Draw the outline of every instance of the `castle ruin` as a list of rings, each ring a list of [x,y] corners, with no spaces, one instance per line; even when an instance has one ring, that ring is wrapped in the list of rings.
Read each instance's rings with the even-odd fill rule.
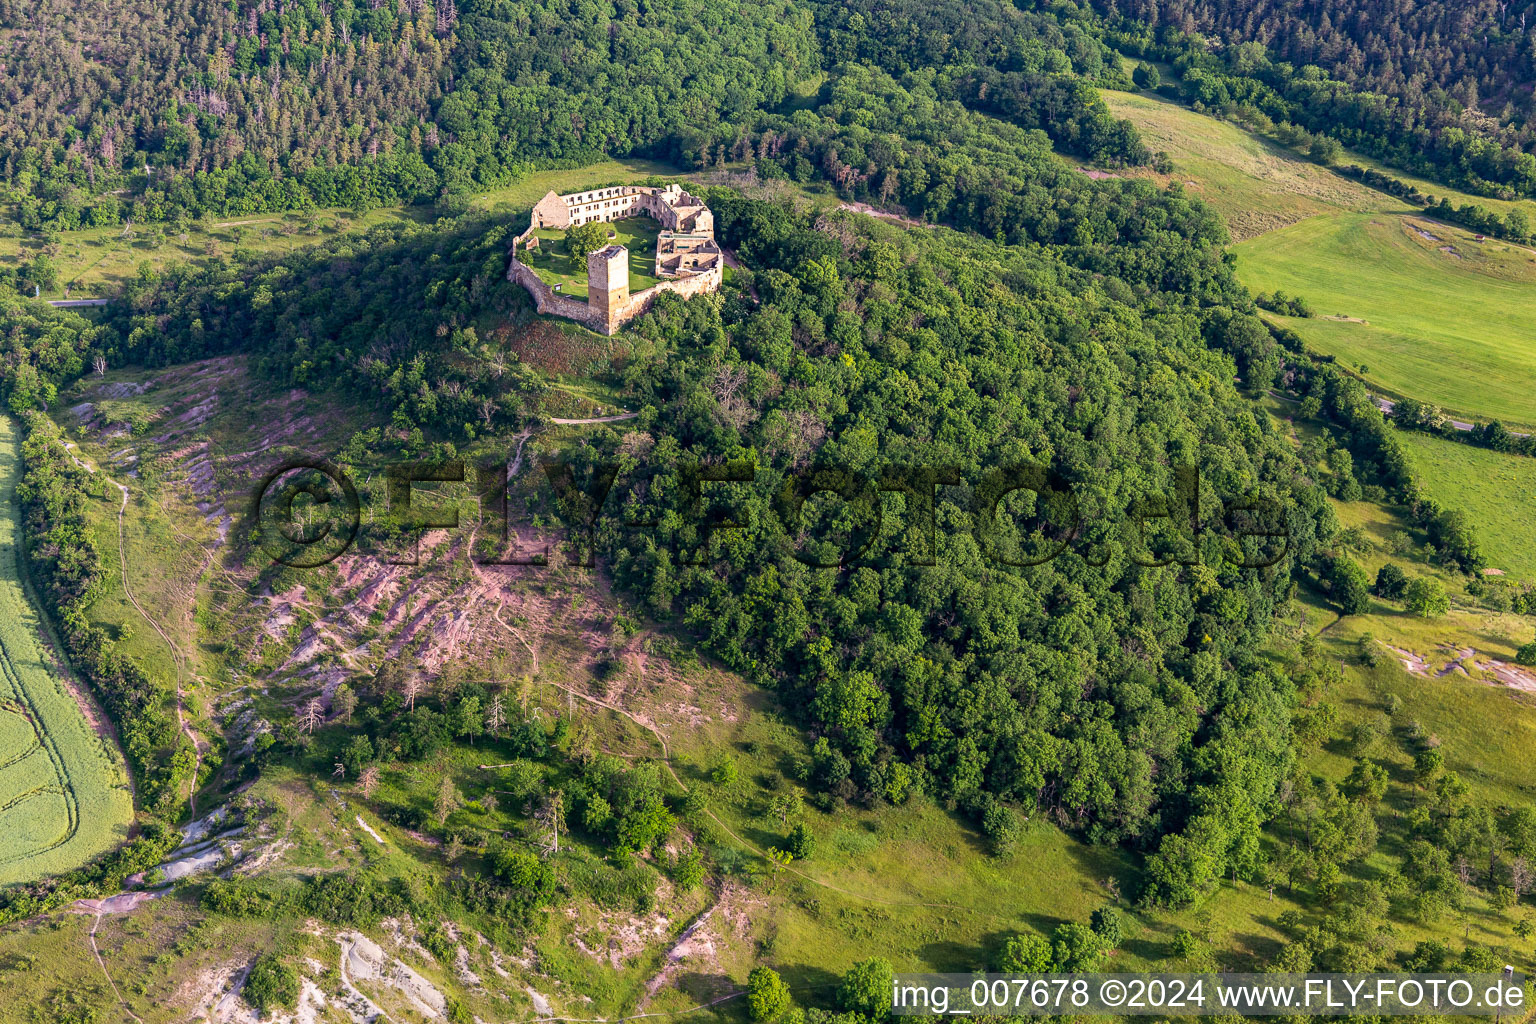
[[[713,214],[703,202],[675,183],[664,186],[615,186],[564,195],[550,192],[535,205],[528,228],[515,239],[507,278],[520,284],[534,297],[538,312],[564,316],[608,336],[617,332],[624,323],[649,309],[658,295],[668,291],[686,298],[718,290],[722,279],[724,255],[714,236]],[[588,298],[585,304],[557,293],[517,258],[518,252],[538,249],[538,228],[565,230],[580,224],[618,220],[639,215],[650,217],[662,226],[656,248],[654,273],[660,283],[635,293],[629,292],[629,249],[613,243],[587,257]]]

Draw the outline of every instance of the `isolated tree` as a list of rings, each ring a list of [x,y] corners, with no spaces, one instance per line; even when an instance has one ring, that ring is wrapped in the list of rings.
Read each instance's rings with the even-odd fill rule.
[[[587,257],[607,244],[607,225],[603,222],[594,221],[571,227],[565,232],[564,241],[566,249],[572,260],[584,265]]]
[[[1333,598],[1339,605],[1343,614],[1352,615],[1363,613],[1369,609],[1370,580],[1362,567],[1352,558],[1342,555],[1334,557],[1329,576],[1329,580]]]
[[[1408,609],[1424,618],[1437,617],[1445,614],[1449,611],[1450,603],[1442,585],[1436,580],[1419,576],[1409,583],[1405,592],[1405,599]]]
[[[317,696],[308,702],[300,716],[300,724],[304,731],[311,734],[323,721],[323,704]]]
[[[1429,749],[1420,752],[1415,758],[1414,768],[1415,780],[1420,787],[1425,787],[1439,777],[1444,770],[1444,757],[1438,749]]]
[[[859,1014],[871,1020],[881,1020],[888,1016],[891,1008],[891,987],[894,972],[889,962],[881,958],[873,957],[856,963],[845,975],[836,992],[836,1001],[839,1008],[845,1011]]]
[[[1389,780],[1389,774],[1385,768],[1369,760],[1362,759],[1357,761],[1340,787],[1345,794],[1373,806],[1380,803],[1387,791]]]
[[[370,764],[363,769],[358,780],[358,786],[365,796],[371,796],[378,786],[380,779],[380,773],[377,766]]]
[[[1054,953],[1051,944],[1045,937],[1035,934],[1014,935],[1005,941],[997,966],[1000,972],[1015,974],[1034,974],[1055,970]]]
[[[1091,927],[1075,922],[1068,922],[1059,925],[1053,935],[1053,944],[1054,959],[1060,970],[1068,972],[1091,971],[1103,955],[1105,947],[1101,938]]]
[[[1533,872],[1528,862],[1522,856],[1516,856],[1511,860],[1509,873],[1510,881],[1510,887],[1517,901],[1532,890]]]
[[[776,971],[766,966],[757,966],[750,971],[747,983],[747,1004],[751,1019],[758,1024],[768,1024],[779,1019],[790,1006],[792,1000],[790,990]]]
[[[559,853],[560,832],[565,826],[564,793],[556,788],[542,800],[534,818],[549,834],[544,846],[546,856],[553,856]]]
[[[769,815],[777,820],[780,827],[787,827],[789,821],[793,818],[797,818],[804,813],[803,797],[798,787],[789,793],[776,795],[771,801],[769,807]]]
[[[1309,147],[1309,154],[1315,162],[1325,165],[1331,165],[1337,161],[1342,151],[1342,147],[1337,140],[1325,135],[1318,135],[1313,137]]]
[[[481,699],[477,696],[469,696],[461,699],[455,707],[454,718],[454,731],[456,735],[468,737],[472,743],[482,730],[484,725],[484,717],[481,706]]]
[[[448,817],[461,806],[461,797],[449,776],[443,775],[434,802],[434,817],[440,827],[444,826]]]
[[[358,699],[354,690],[349,685],[342,683],[334,692],[332,699],[332,710],[341,721],[349,723],[358,705]]]
[[[1374,588],[1377,595],[1383,598],[1391,600],[1399,600],[1403,598],[1408,585],[1408,578],[1405,572],[1394,563],[1388,562],[1382,566],[1377,575]]]
[[[412,676],[405,681],[403,688],[403,693],[408,710],[414,710],[415,701],[421,692],[422,686],[421,680],[417,676]]]

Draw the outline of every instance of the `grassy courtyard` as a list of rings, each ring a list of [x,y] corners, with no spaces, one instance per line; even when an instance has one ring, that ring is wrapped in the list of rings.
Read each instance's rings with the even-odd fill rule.
[[[532,268],[541,279],[553,287],[557,286],[561,295],[584,301],[587,296],[587,277],[585,261],[573,260],[566,251],[564,241],[565,231],[558,229],[536,229],[540,244],[532,254]],[[633,217],[609,223],[609,244],[623,244],[629,251],[629,284],[631,292],[638,292],[660,282],[654,273],[656,243],[661,226],[648,217]]]

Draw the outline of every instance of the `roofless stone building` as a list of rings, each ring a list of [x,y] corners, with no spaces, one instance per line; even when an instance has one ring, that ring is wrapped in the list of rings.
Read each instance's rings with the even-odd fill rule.
[[[718,290],[723,276],[723,253],[714,237],[713,214],[703,202],[675,183],[664,186],[616,186],[565,195],[550,192],[534,206],[529,227],[515,240],[507,278],[520,284],[534,297],[538,311],[571,318],[600,333],[613,335],[629,320],[648,310],[660,293],[671,292],[686,298]],[[588,298],[585,304],[559,294],[516,258],[518,249],[538,249],[537,229],[564,229],[596,221],[611,221],[644,215],[660,223],[654,272],[660,283],[632,294],[629,287],[629,251],[623,245],[609,245],[587,256]]]

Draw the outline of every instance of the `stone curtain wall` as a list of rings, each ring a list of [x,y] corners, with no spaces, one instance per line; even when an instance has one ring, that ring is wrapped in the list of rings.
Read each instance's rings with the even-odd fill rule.
[[[685,299],[718,290],[723,280],[723,269],[717,265],[714,269],[684,278],[667,280],[640,292],[632,294],[611,325],[607,325],[607,329],[596,328],[609,335],[616,333],[623,323],[649,310],[661,293],[674,293]]]
[[[591,329],[607,333],[601,317],[596,316],[585,302],[579,302],[568,297],[555,294],[549,286],[539,278],[534,271],[517,260],[514,253],[507,275],[508,280],[522,285],[535,300],[537,312],[541,314],[549,313],[578,321]]]

